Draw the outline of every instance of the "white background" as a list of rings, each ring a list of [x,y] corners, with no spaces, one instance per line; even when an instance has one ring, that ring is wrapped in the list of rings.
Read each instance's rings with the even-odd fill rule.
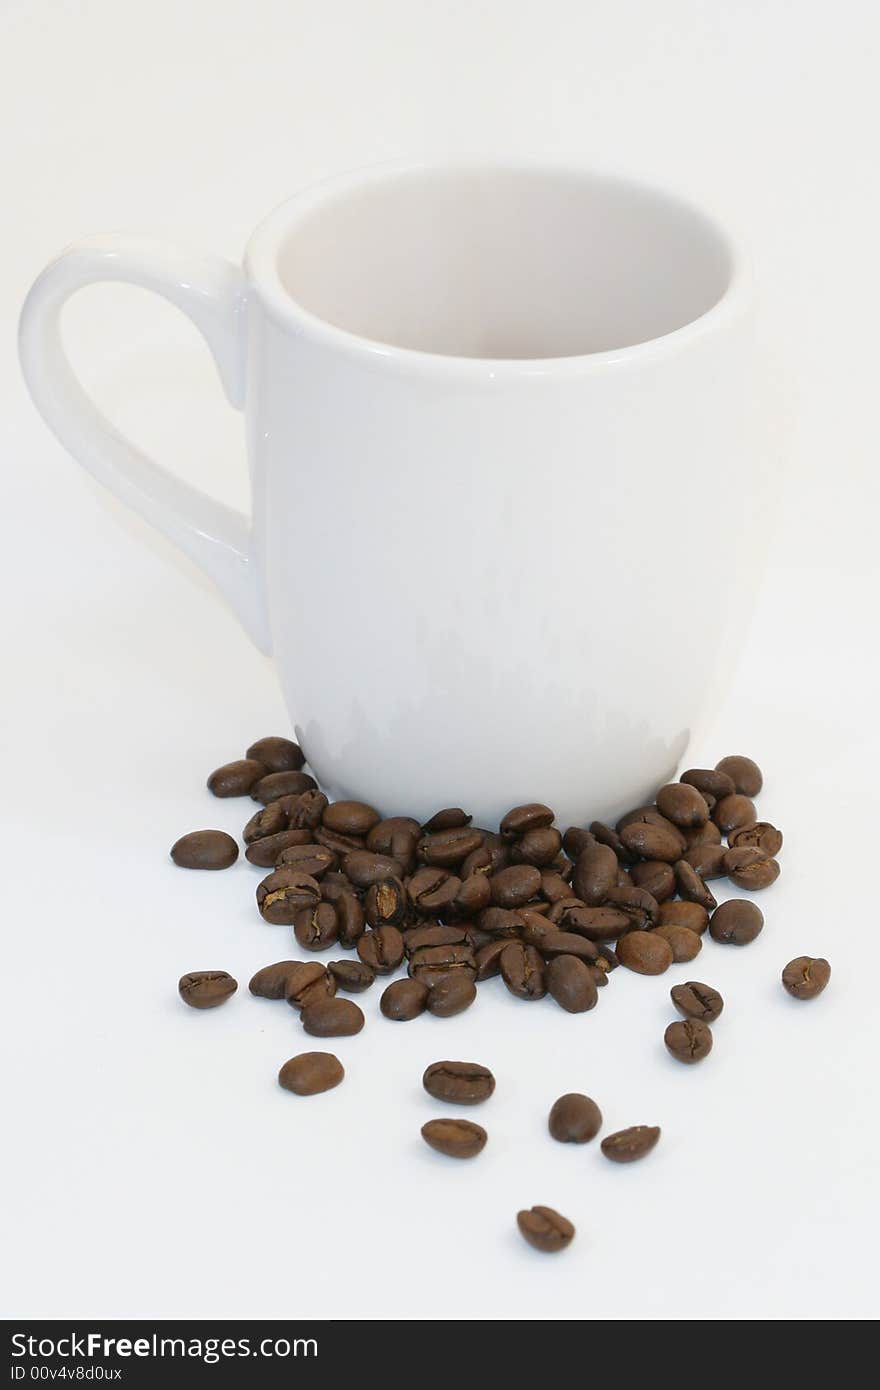
[[[279,1316],[719,1319],[862,1318],[876,1314],[877,1162],[876,892],[877,644],[877,24],[872,4],[618,0],[378,0],[6,2],[0,10],[0,159],[3,195],[0,274],[4,567],[3,929],[5,1314],[27,1316]],[[288,929],[264,926],[252,905],[257,872],[244,862],[224,875],[183,874],[166,859],[171,841],[193,826],[241,827],[251,803],[212,801],[203,778],[257,736],[288,727],[273,674],[205,584],[85,478],[36,418],[17,373],[13,324],[30,281],[63,242],[96,230],[140,230],[238,256],[253,224],[287,194],[323,175],[386,157],[490,150],[566,155],[667,180],[726,211],[750,240],[760,281],[768,465],[784,482],[771,565],[735,684],[691,765],[745,750],[766,768],[761,813],[785,827],[784,876],[762,899],[768,925],[747,950],[706,945],[698,962],[652,981],[618,971],[593,1014],[571,1018],[549,1004],[526,1007],[491,985],[464,1017],[392,1026],[378,1015],[378,988],[365,997],[366,1030],[336,1047],[348,1071],[342,1088],[308,1102],[279,1092],[276,1069],[306,1041],[291,1010],[247,995],[252,970],[291,953]],[[71,306],[70,335],[84,377],[117,420],[181,473],[234,504],[247,506],[240,420],[222,403],[205,348],[180,316],[136,291],[99,287]],[[427,1151],[417,1130],[438,1109],[419,1088],[424,1065],[444,1056],[483,1060],[497,1073],[497,1094],[478,1116],[491,1138],[479,1160],[459,1166]],[[642,1166],[616,1169],[597,1149],[554,1145],[543,1128],[551,1100],[569,1088],[595,1096],[610,1128],[659,1122],[662,1144]],[[710,1060],[680,1068],[662,1049],[670,984],[694,976],[718,985],[728,1000]],[[578,1225],[577,1243],[555,1261],[528,1251],[514,1230],[516,1209],[535,1202],[555,1205]],[[177,976],[200,967],[230,969],[242,988],[224,1009],[201,1015],[179,1004]],[[828,955],[835,971],[827,995],[811,1006],[788,1001],[777,980],[783,963],[802,952]],[[683,680],[701,653],[698,635],[656,678]]]

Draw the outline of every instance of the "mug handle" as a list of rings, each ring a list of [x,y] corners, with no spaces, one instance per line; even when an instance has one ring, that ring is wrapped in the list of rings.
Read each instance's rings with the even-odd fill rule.
[[[213,355],[226,395],[235,409],[244,408],[246,368],[246,283],[242,271],[220,257],[200,255],[139,238],[100,236],[81,241],[68,248],[41,273],[28,294],[20,319],[19,346],[23,373],[37,409],[71,455],[95,477],[188,555],[221,591],[259,649],[268,654],[271,646],[263,587],[254,551],[248,518],[172,476],[121,435],[84,392],[72,370],[59,331],[61,311],[68,298],[80,288],[98,282],[122,282],[152,290],[182,310],[202,333]]]

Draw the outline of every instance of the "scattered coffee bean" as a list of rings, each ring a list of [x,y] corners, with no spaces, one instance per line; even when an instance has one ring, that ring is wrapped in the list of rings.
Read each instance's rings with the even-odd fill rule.
[[[767,857],[774,858],[779,853],[783,843],[783,836],[781,831],[768,822],[757,822],[731,832],[729,838],[729,843],[732,848],[752,847],[761,850]]]
[[[198,1009],[211,1009],[223,1004],[237,989],[237,981],[225,971],[193,971],[181,976],[178,987],[181,998],[191,1007]]]
[[[654,1148],[660,1137],[660,1127],[639,1125],[610,1134],[601,1143],[601,1150],[606,1157],[617,1163],[627,1163],[642,1159]]]
[[[346,835],[330,830],[325,825],[315,824],[312,831],[315,842],[332,851],[343,862],[348,855],[365,849],[365,843],[362,837]],[[314,821],[315,807],[308,811],[308,818]],[[303,819],[303,815],[298,818]]]
[[[380,822],[381,818],[377,810],[365,803],[349,800],[341,800],[327,806],[323,812],[322,823],[327,829],[344,835],[365,836]]]
[[[646,860],[634,864],[629,872],[633,885],[646,890],[660,904],[669,899],[675,894],[676,884],[674,872],[671,864],[657,860]]]
[[[541,875],[537,868],[531,865],[521,864],[508,867],[499,871],[491,878],[491,896],[494,904],[505,909],[514,909],[525,904],[538,895],[541,885]]]
[[[464,1119],[435,1119],[422,1126],[421,1133],[427,1144],[436,1151],[450,1157],[465,1159],[473,1157],[480,1153],[485,1146],[488,1137],[486,1131],[480,1126]]]
[[[225,832],[216,830],[202,830],[188,833],[176,841],[170,852],[171,857],[175,864],[183,868],[206,870],[220,870],[230,867],[238,859],[238,846],[233,838]]]
[[[561,929],[579,935],[593,942],[599,942],[617,939],[631,927],[632,921],[630,913],[615,907],[584,907],[576,899],[573,906],[561,905],[558,913],[551,909],[550,920],[558,923]],[[637,891],[630,888],[629,892]]]
[[[606,895],[603,906],[616,909],[625,914],[628,919],[630,930],[647,930],[655,925],[659,911],[659,905],[652,895],[643,889],[634,886],[610,889]]]
[[[270,869],[288,862],[284,857],[288,849],[295,848],[315,849],[310,831],[301,829],[282,831],[260,837],[247,844],[246,857],[250,863],[263,868]]]
[[[616,954],[621,964],[634,972],[645,975],[657,975],[665,972],[673,961],[673,952],[669,943],[655,931],[648,932],[635,929],[622,937],[618,943]]]
[[[753,797],[759,794],[763,785],[763,775],[757,764],[749,758],[741,755],[733,755],[723,758],[716,766],[716,771],[727,774],[733,780],[736,792],[749,797]]]
[[[453,830],[469,826],[472,820],[472,816],[468,814],[460,807],[442,809],[433,815],[421,828],[422,833],[427,834],[449,830]]]
[[[584,850],[593,846],[599,842],[592,831],[579,827],[568,827],[563,836],[563,851],[573,863]]]
[[[377,974],[386,974],[393,973],[404,958],[404,940],[399,930],[394,925],[385,925],[364,933],[357,939],[357,951],[361,960]]]
[[[711,796],[716,802],[726,796],[732,795],[737,789],[735,782],[726,772],[709,769],[691,769],[682,774],[680,781],[694,787],[705,796]]]
[[[679,1061],[688,1064],[696,1063],[706,1057],[712,1049],[713,1039],[711,1030],[703,1020],[694,1018],[687,1018],[669,1024],[664,1033],[664,1042],[671,1055]]]
[[[717,901],[711,891],[695,868],[686,859],[679,859],[675,865],[674,869],[677,886],[681,897],[687,901],[696,903],[704,907],[708,911],[712,911],[717,905]]]
[[[816,997],[824,990],[830,979],[831,967],[826,959],[803,956],[790,961],[781,974],[784,987],[789,994],[800,1000],[810,1000]]]
[[[294,934],[298,943],[305,949],[318,951],[326,949],[336,941],[338,936],[338,921],[336,909],[330,902],[320,902],[316,906],[302,907],[295,913],[293,922]]]
[[[705,844],[688,849],[683,856],[684,861],[691,865],[702,880],[723,878],[727,872],[725,860],[727,851],[723,845]]]
[[[292,1007],[301,1009],[324,998],[332,997],[335,993],[335,980],[321,963],[314,961],[292,962],[288,973],[284,997]]]
[[[673,963],[684,963],[693,960],[700,951],[702,944],[700,935],[685,927],[673,923],[655,928],[655,934],[662,937],[667,941],[672,951]]]
[[[538,803],[529,803],[512,809],[505,815],[500,824],[500,832],[503,838],[515,838],[524,834],[528,831],[551,826],[554,819],[554,812],[548,807]]]
[[[464,1011],[475,1001],[477,992],[473,977],[463,973],[450,973],[440,977],[430,985],[427,1003],[427,1011],[437,1017],[444,1018],[451,1017]]]
[[[747,797],[740,794],[735,794],[723,798],[717,803],[712,812],[712,818],[720,830],[727,835],[736,830],[754,823],[757,818],[755,804]]]
[[[751,942],[758,936],[764,924],[762,911],[752,902],[741,899],[731,899],[718,906],[710,918],[709,931],[714,940],[723,944],[745,945]]]
[[[668,901],[661,904],[657,917],[657,926],[679,925],[699,935],[701,935],[707,930],[709,922],[709,914],[706,908],[698,903],[683,901]]]
[[[266,774],[253,785],[250,792],[252,799],[266,805],[283,798],[298,797],[302,794],[317,789],[317,784],[310,775],[297,771],[285,771]]]
[[[617,856],[609,846],[597,842],[581,851],[576,860],[572,877],[572,885],[575,895],[589,906],[598,906],[602,904],[610,890],[617,884],[618,864]]]
[[[583,1013],[595,1007],[598,999],[598,989],[588,966],[583,960],[571,955],[559,955],[548,961],[544,973],[547,992],[568,1013]]]
[[[364,914],[369,925],[375,928],[381,928],[387,926],[396,927],[403,923],[407,910],[407,901],[405,889],[401,881],[395,878],[389,878],[379,883],[375,883],[368,888],[364,897]]]
[[[380,998],[380,1010],[385,1017],[394,1021],[410,1021],[425,1011],[429,991],[427,986],[417,980],[404,978],[395,981],[386,987]]]
[[[490,1070],[480,1064],[455,1061],[441,1061],[429,1065],[422,1077],[424,1089],[435,1099],[459,1105],[472,1105],[484,1102],[493,1094],[495,1087],[495,1078]]]
[[[414,873],[406,882],[407,895],[415,911],[423,915],[431,915],[448,910],[454,902],[461,888],[462,880],[441,867],[425,866]]]
[[[309,790],[298,795],[282,798],[278,804],[287,816],[288,828],[309,828],[318,835],[322,816],[328,805],[328,799],[322,792]],[[336,846],[330,843],[328,847],[336,850]]]
[[[269,769],[260,761],[248,758],[234,761],[217,768],[208,778],[207,785],[210,791],[219,798],[230,798],[248,795],[255,784],[268,773]]]
[[[371,986],[375,979],[375,972],[366,964],[360,960],[342,960],[328,963],[327,968],[336,981],[337,988],[349,993],[362,993]]]
[[[280,803],[276,802],[270,804],[252,816],[244,827],[243,836],[245,844],[249,846],[263,838],[274,837],[290,829],[288,822],[288,815]]]
[[[535,1000],[542,998],[546,992],[546,987],[543,961],[536,948],[517,941],[510,941],[500,956],[500,972],[505,984],[511,993],[522,999]]]
[[[682,832],[686,843],[686,851],[705,845],[721,845],[722,841],[721,832],[716,824],[711,819],[702,826]]]
[[[565,1249],[571,1242],[575,1234],[575,1229],[572,1223],[553,1209],[545,1206],[535,1206],[530,1209],[520,1211],[517,1215],[517,1223],[521,1233],[530,1246],[544,1253],[554,1253]]]
[[[279,1000],[287,997],[288,981],[292,971],[301,963],[293,960],[285,960],[263,967],[254,974],[249,983],[249,991],[256,996],[273,1000]]]
[[[419,860],[427,864],[450,868],[458,868],[466,858],[482,846],[482,832],[471,829],[465,825],[434,832],[426,835],[419,841],[416,852]]]
[[[298,1055],[288,1060],[281,1068],[278,1075],[279,1084],[285,1089],[301,1096],[309,1096],[321,1093],[331,1089],[340,1084],[344,1077],[344,1069],[338,1058],[333,1054],[321,1052],[306,1052]]]
[[[698,789],[684,782],[666,784],[657,794],[656,803],[660,813],[681,829],[689,829],[703,825],[709,819],[709,810],[705,798]]]
[[[334,997],[320,1000],[305,1007],[302,1012],[302,1021],[305,1031],[311,1035],[323,1037],[332,1036],[347,1036],[359,1033],[364,1026],[364,1016],[360,1008],[351,1000]]]
[[[620,865],[625,867],[631,865],[634,860],[634,855],[626,847],[617,831],[611,827],[599,821],[592,821],[589,830],[596,841],[612,849],[616,856]]]
[[[320,886],[314,878],[295,869],[285,867],[274,871],[259,884],[256,891],[256,898],[259,910],[264,919],[272,924],[293,925],[299,912],[305,908],[317,909],[321,894]]]
[[[430,947],[467,944],[467,932],[464,927],[456,924],[428,923],[421,926],[408,928],[403,934],[406,955],[410,957],[419,949]]]
[[[379,822],[371,829],[366,838],[366,847],[369,851],[387,856],[397,861],[407,871],[411,869],[415,854],[415,848],[422,832],[418,822],[408,817],[391,817]]]
[[[342,862],[343,870],[350,882],[360,889],[364,890],[385,880],[399,878],[402,866],[400,862],[393,857],[363,849],[356,849],[345,856]]]
[[[557,829],[550,827],[528,830],[516,844],[516,850],[521,862],[541,868],[551,865],[556,859],[562,847],[562,837]]]
[[[671,999],[680,1012],[689,1017],[711,1024],[718,1018],[724,1008],[722,996],[712,987],[699,982],[692,981],[674,986],[670,992]]]
[[[454,915],[466,918],[476,915],[486,908],[491,903],[491,880],[481,873],[473,873],[462,879],[460,887],[449,909]]]
[[[508,942],[508,938],[500,937],[477,949],[475,954],[476,972],[476,981],[480,982],[496,976],[500,973],[500,957]]]
[[[255,741],[246,751],[246,758],[261,762],[269,772],[298,771],[304,766],[305,756],[300,747],[294,742],[286,738],[275,736],[268,736]]]
[[[624,827],[620,834],[625,845],[632,853],[649,860],[658,860],[671,863],[679,859],[683,851],[684,841],[680,831],[670,823],[668,827],[652,823],[636,822]]]
[[[585,1095],[577,1093],[569,1093],[556,1100],[551,1109],[548,1122],[550,1134],[559,1142],[586,1143],[593,1139],[600,1130],[602,1123],[601,1111],[595,1101]]]
[[[772,885],[779,876],[780,868],[778,861],[770,857],[761,849],[755,846],[740,846],[727,850],[724,859],[724,864],[727,874],[735,885],[749,891],[759,891]]]
[[[430,987],[443,977],[452,974],[457,974],[471,980],[475,980],[477,967],[474,953],[469,945],[464,943],[445,946],[423,947],[416,950],[410,958],[408,970],[411,977],[418,979]]]
[[[335,868],[338,862],[337,856],[326,847],[312,843],[298,843],[284,847],[275,863],[277,868],[292,867],[317,879],[321,878],[325,873]],[[290,831],[287,835],[300,835],[310,833],[305,831]],[[267,841],[257,841],[256,848],[264,845]],[[270,837],[276,839],[282,837]]]

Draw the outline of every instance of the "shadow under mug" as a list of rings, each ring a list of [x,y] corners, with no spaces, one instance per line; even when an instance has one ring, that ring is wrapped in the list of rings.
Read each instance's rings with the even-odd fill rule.
[[[20,335],[22,368],[38,409],[74,458],[193,558],[215,582],[261,650],[274,652],[291,719],[311,765],[328,795],[364,798],[388,814],[429,815],[444,805],[461,805],[489,827],[512,805],[537,799],[553,806],[562,825],[615,816],[669,779],[731,665],[752,601],[763,524],[754,507],[762,466],[749,433],[751,346],[747,275],[735,244],[713,219],[681,198],[635,181],[568,167],[502,160],[477,164],[386,165],[328,181],[283,203],[253,234],[241,269],[220,259],[125,237],[98,237],[73,245],[43,271],[24,304]],[[96,281],[121,281],[152,289],[186,312],[210,344],[228,399],[246,413],[253,501],[249,520],[174,479],[112,428],[80,388],[61,347],[58,316],[71,293]]]

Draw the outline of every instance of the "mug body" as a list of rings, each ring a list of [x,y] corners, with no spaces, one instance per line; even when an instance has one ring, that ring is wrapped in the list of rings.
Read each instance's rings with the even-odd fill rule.
[[[553,806],[562,825],[615,817],[670,778],[728,670],[748,617],[763,525],[751,515],[761,466],[749,436],[751,349],[746,285],[737,252],[714,222],[684,202],[640,185],[578,171],[512,166],[380,170],[332,183],[284,204],[255,234],[247,258],[249,335],[247,405],[256,528],[275,654],[290,714],[312,767],[330,795],[366,799],[385,813],[427,817],[442,806],[460,805],[490,827],[514,804],[538,799]]]

